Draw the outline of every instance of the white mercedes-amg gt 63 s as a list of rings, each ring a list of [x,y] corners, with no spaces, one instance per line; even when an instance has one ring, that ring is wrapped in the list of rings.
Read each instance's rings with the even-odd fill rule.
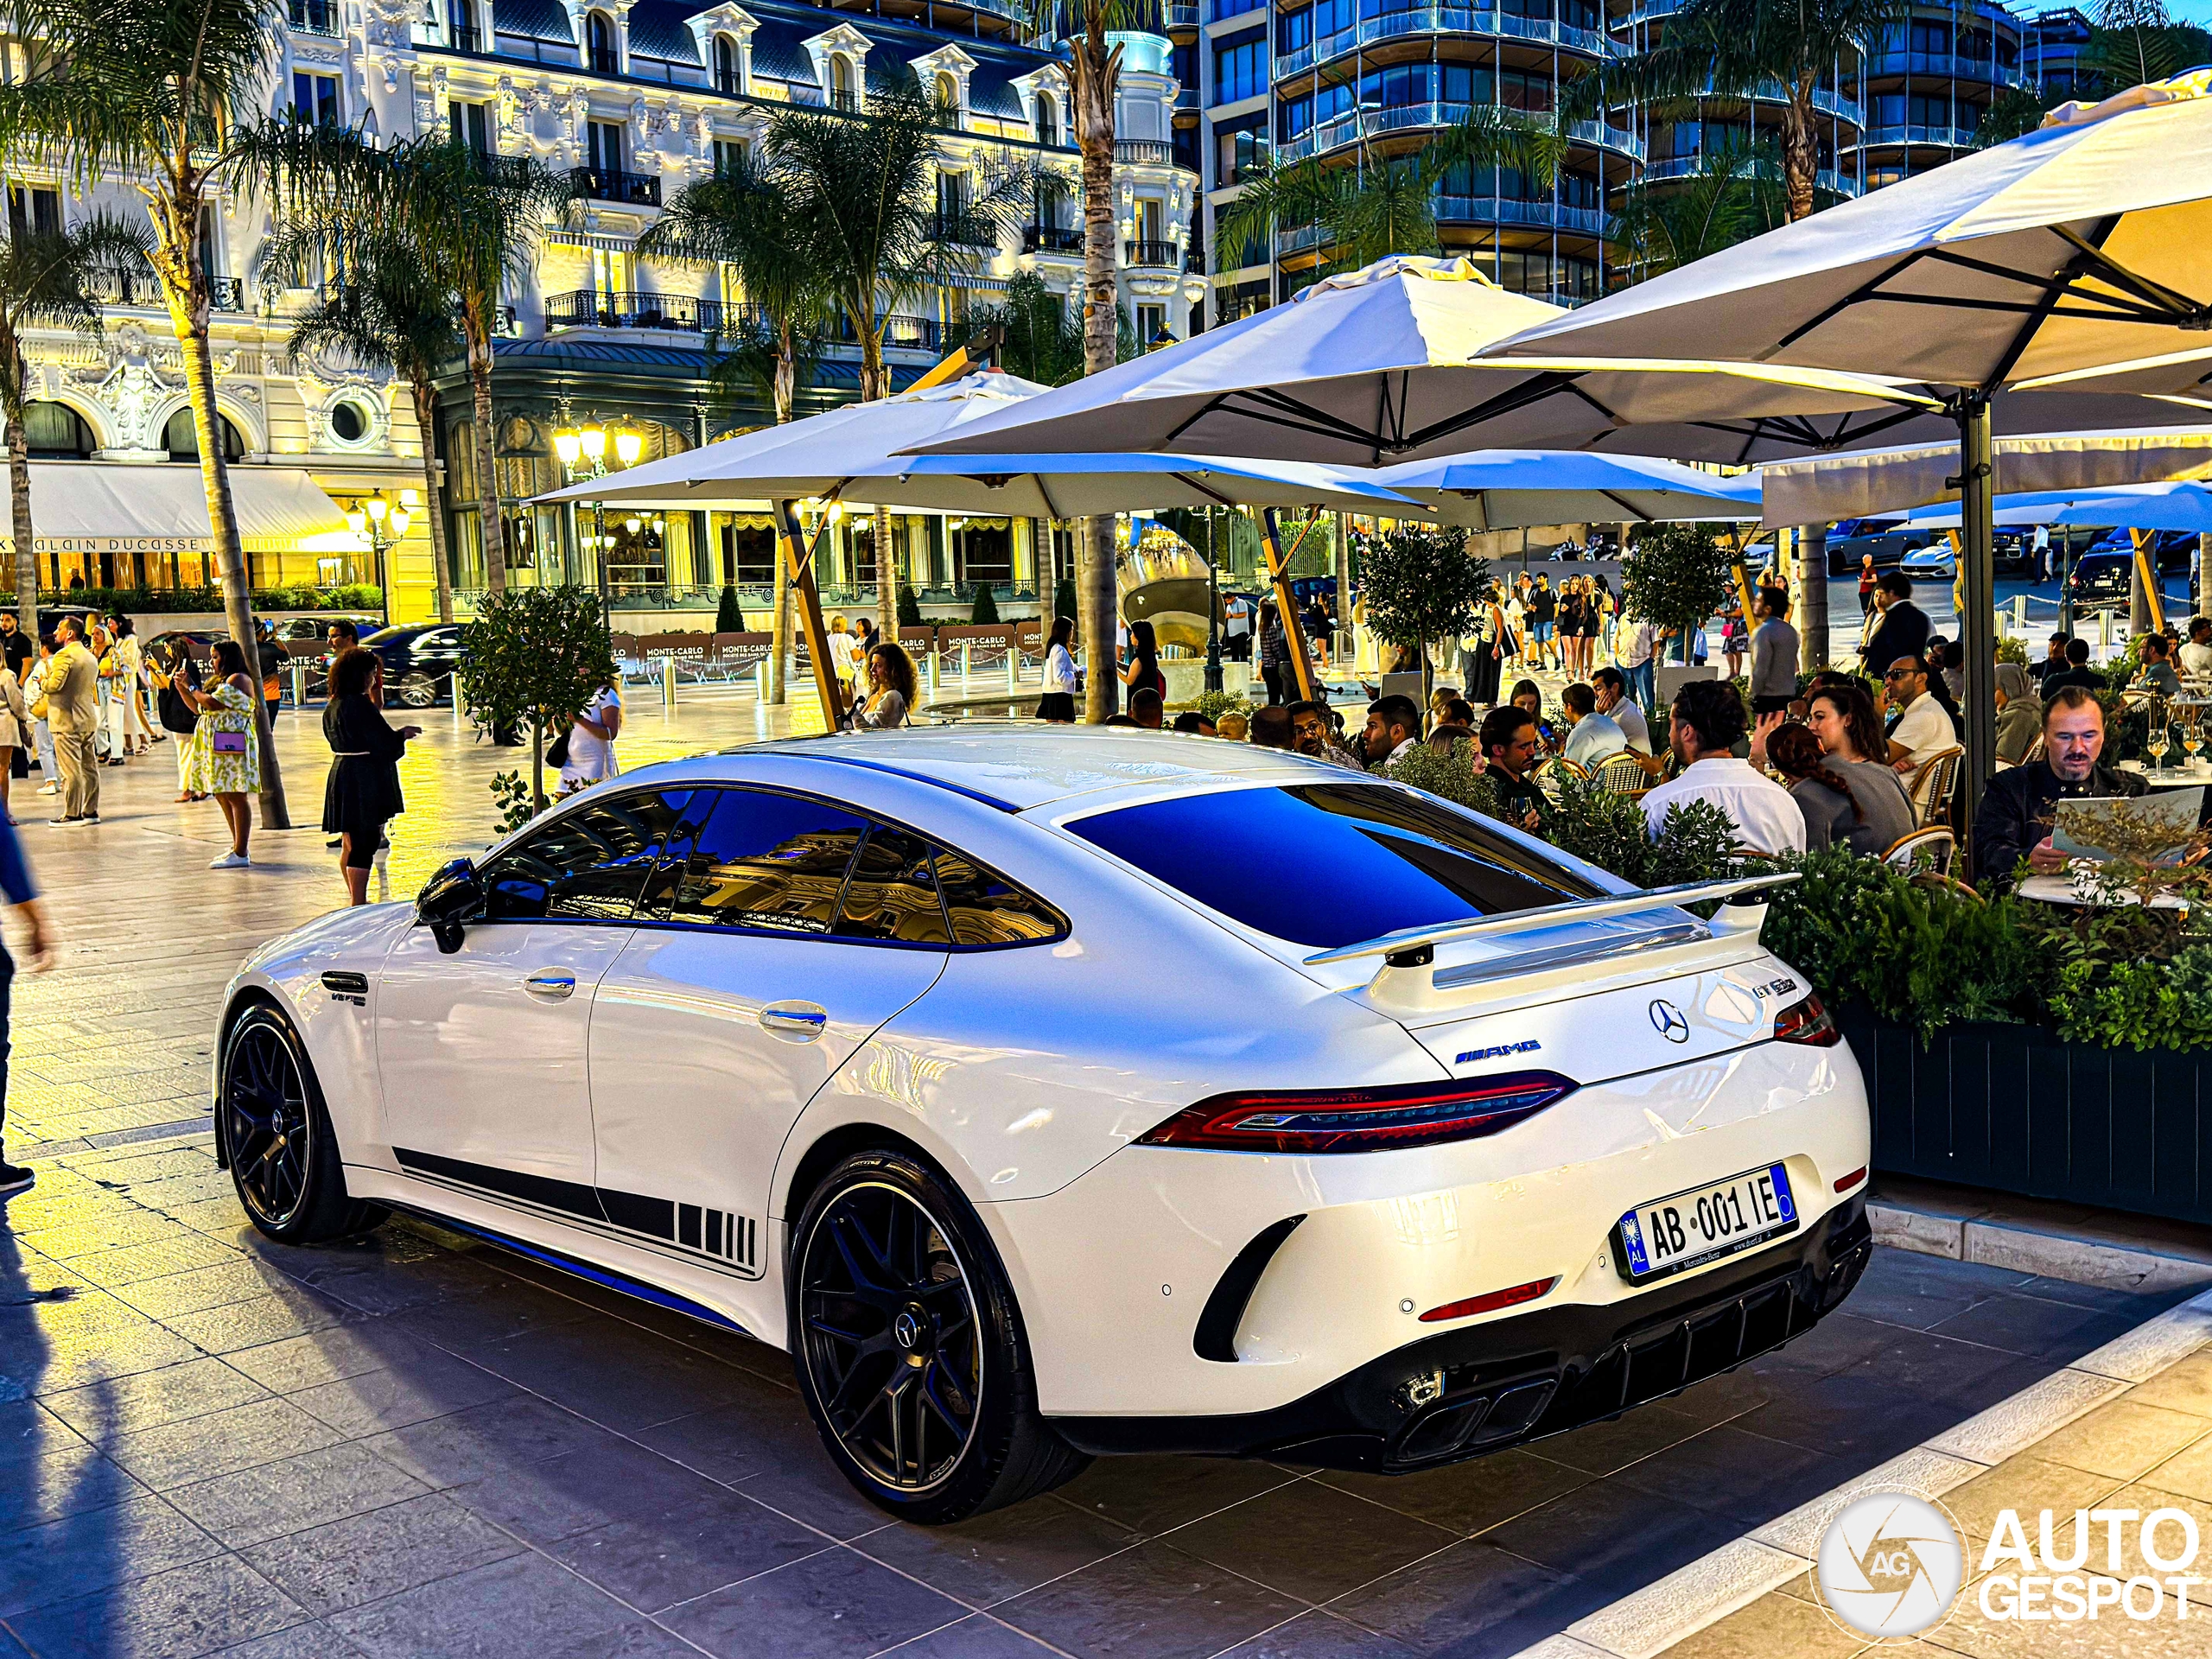
[[[217,1140],[251,1219],[276,1240],[309,1245],[408,1211],[787,1348],[830,1455],[861,1492],[896,1516],[945,1522],[1044,1491],[1103,1452],[1255,1454],[1387,1471],[1414,1471],[1529,1441],[1670,1395],[1803,1333],[1848,1294],[1867,1261],[1868,1111],[1858,1066],[1806,982],[1761,946],[1755,882],[1645,894],[1541,842],[1412,789],[1284,753],[1197,738],[1006,724],[769,743],[644,769],[597,786],[429,883],[415,903],[337,912],[259,949],[230,987],[215,1060]],[[1703,921],[1681,903],[1733,897]]]

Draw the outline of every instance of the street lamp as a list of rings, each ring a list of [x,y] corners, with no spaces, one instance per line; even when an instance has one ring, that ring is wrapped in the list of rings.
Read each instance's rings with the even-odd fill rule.
[[[562,426],[552,436],[555,451],[568,481],[602,478],[613,471],[633,467],[642,456],[645,434],[626,421],[612,428],[603,423]],[[608,605],[606,555],[613,543],[607,532],[603,502],[582,503],[594,513],[595,535],[578,533],[579,545],[594,556],[603,611]],[[638,521],[633,518],[626,522],[634,536]],[[607,463],[611,442],[616,465]]]
[[[380,594],[383,626],[391,626],[390,583],[385,555],[406,535],[412,516],[407,498],[416,493],[406,490],[397,505],[390,501],[380,492],[359,501],[345,515],[351,531],[369,540]]]

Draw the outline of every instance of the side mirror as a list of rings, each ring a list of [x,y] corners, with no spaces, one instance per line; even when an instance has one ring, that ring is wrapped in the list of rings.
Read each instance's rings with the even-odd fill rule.
[[[480,917],[484,911],[484,894],[476,868],[470,859],[461,857],[449,861],[434,875],[417,896],[416,921],[429,925],[442,954],[453,954],[460,949],[465,937],[465,924]]]

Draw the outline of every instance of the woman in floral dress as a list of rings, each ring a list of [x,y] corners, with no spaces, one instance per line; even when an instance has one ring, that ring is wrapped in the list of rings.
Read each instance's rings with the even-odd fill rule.
[[[204,689],[190,689],[179,678],[174,688],[199,713],[185,772],[187,790],[215,796],[232,834],[231,852],[212,861],[210,868],[247,868],[251,815],[250,797],[259,790],[260,769],[256,725],[257,687],[237,642],[224,639],[211,646],[212,668]]]

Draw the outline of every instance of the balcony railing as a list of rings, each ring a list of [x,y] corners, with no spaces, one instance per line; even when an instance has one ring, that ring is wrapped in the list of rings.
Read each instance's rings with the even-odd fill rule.
[[[1165,25],[1169,28],[1197,28],[1199,22],[1198,7],[1195,0],[1166,0],[1163,9]]]
[[[724,328],[725,308],[721,302],[685,296],[627,291],[612,292],[579,290],[547,296],[544,317],[549,329],[582,327],[654,329],[719,334]]]
[[[1864,138],[1866,146],[1900,144],[1931,145],[1958,149],[1971,149],[1975,139],[1972,130],[1945,124],[1893,124],[1876,125],[1866,130]]]
[[[1131,268],[1153,269],[1176,269],[1183,264],[1181,251],[1173,242],[1166,240],[1136,239],[1125,242],[1125,264]]]
[[[660,203],[660,179],[656,175],[646,175],[598,168],[586,167],[571,169],[572,188],[578,196],[637,207],[658,207]]]
[[[86,285],[92,297],[101,303],[148,308],[166,307],[162,283],[149,268],[107,268],[92,271]],[[213,309],[236,314],[245,309],[243,279],[233,276],[209,276],[207,280]]]
[[[1085,232],[1082,227],[1074,227],[1033,224],[1024,227],[1022,251],[1027,254],[1045,252],[1081,254],[1084,247]]]
[[[481,50],[479,31],[472,25],[448,24],[448,43],[452,50],[468,54],[479,54]]]
[[[1130,165],[1171,166],[1175,164],[1173,143],[1155,141],[1117,140],[1115,144],[1115,158],[1117,162]]]
[[[586,54],[586,66],[595,73],[612,76],[620,73],[619,54],[613,48],[599,47],[588,49]]]
[[[1496,223],[1531,226],[1600,238],[1610,238],[1618,235],[1618,220],[1599,209],[1546,201],[1482,195],[1440,194],[1433,202],[1436,216],[1441,220],[1454,223]]]
[[[1000,241],[996,226],[981,214],[952,210],[934,215],[931,223],[931,238],[938,243],[969,248],[996,249]]]
[[[1394,8],[1320,36],[1314,43],[1275,54],[1272,73],[1278,80],[1382,40],[1426,33],[1502,35],[1514,38],[1559,44],[1599,56],[1611,55],[1614,49],[1602,31],[1558,22],[1555,19],[1522,16],[1489,8],[1433,0],[1428,3]]]
[[[290,27],[296,31],[336,37],[342,32],[337,0],[289,0],[289,18]]]
[[[1865,73],[1869,77],[1909,74],[1963,79],[1993,85],[2015,85],[2023,79],[2018,67],[2004,65],[1991,59],[1965,56],[1955,53],[1893,50],[1873,53],[1866,61]]]

